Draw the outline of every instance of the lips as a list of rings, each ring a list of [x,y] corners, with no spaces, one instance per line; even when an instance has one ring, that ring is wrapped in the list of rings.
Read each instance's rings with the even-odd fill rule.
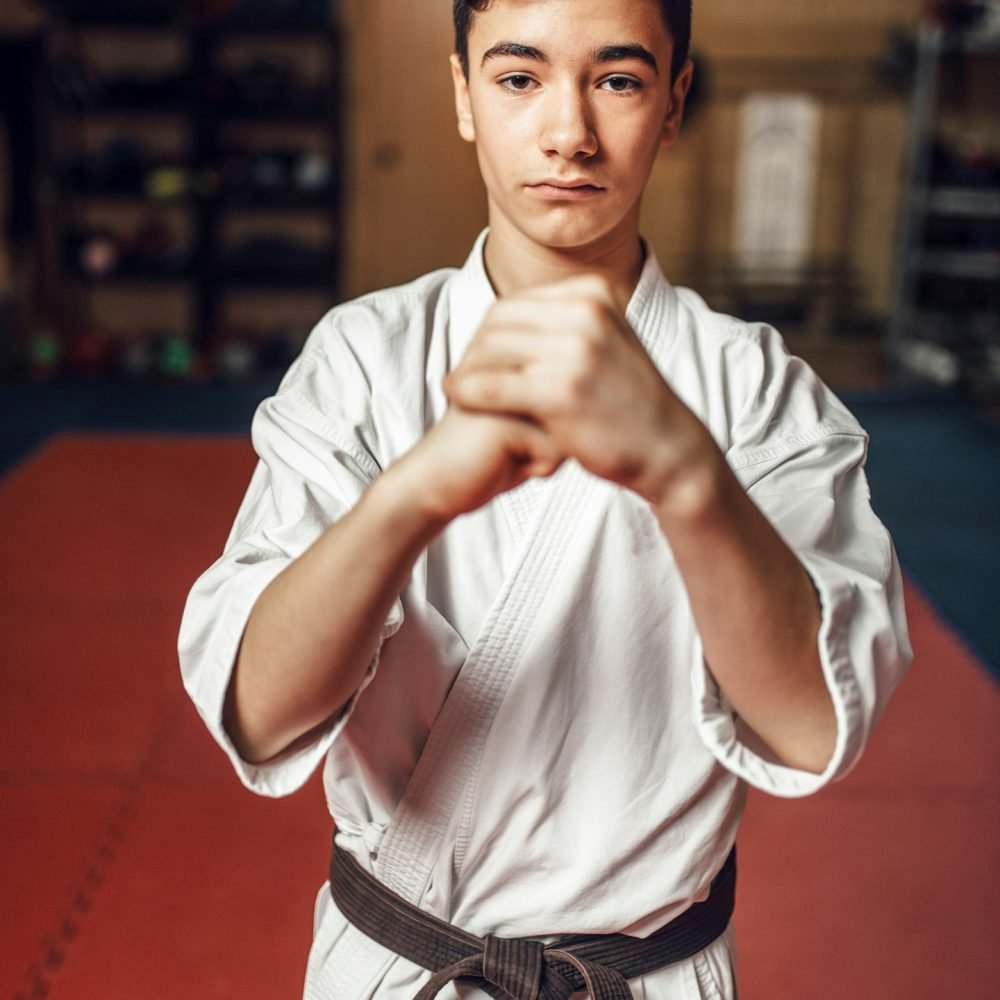
[[[600,196],[605,188],[586,180],[550,179],[525,186],[532,197],[545,201],[557,203],[586,201]]]
[[[529,186],[536,187],[543,187],[556,188],[566,190],[572,190],[584,188],[599,190],[604,190],[601,186],[590,181],[582,179],[576,180],[546,179]]]

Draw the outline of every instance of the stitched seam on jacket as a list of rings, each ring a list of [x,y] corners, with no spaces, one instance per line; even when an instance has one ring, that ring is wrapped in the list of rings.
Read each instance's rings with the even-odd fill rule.
[[[734,471],[746,469],[786,455],[790,455],[803,446],[817,443],[825,439],[835,437],[868,438],[864,431],[842,425],[819,424],[814,428],[784,439],[780,444],[750,453],[741,459],[729,463]]]

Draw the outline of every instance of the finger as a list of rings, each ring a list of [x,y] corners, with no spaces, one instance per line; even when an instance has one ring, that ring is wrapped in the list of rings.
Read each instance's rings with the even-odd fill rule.
[[[444,385],[445,391],[452,403],[470,411],[530,417],[538,420],[544,408],[545,390],[536,380],[522,372],[514,372],[504,369],[480,369],[466,372],[452,372],[446,377]]]
[[[580,299],[532,301],[513,299],[493,308],[470,345],[460,367],[468,361],[478,363],[498,362],[523,365],[548,359],[559,360],[565,357],[581,334],[597,335],[606,325],[604,314],[596,313],[594,304]]]
[[[603,279],[583,277],[535,290],[540,294],[535,298],[520,296],[505,300],[502,313],[496,305],[496,323],[543,331],[550,337],[562,334],[569,338],[575,338],[582,334],[601,336],[612,329],[636,345],[640,342],[624,313],[615,301]],[[590,294],[598,285],[605,289],[599,294]],[[484,326],[484,330],[494,321],[491,314]]]
[[[527,476],[544,477],[552,475],[565,462],[565,456],[556,448],[548,434],[536,425],[522,419],[507,421],[507,431],[510,435],[508,449],[523,460],[523,467]]]
[[[457,367],[445,376],[448,382],[479,372],[493,371],[524,375],[534,379],[551,378],[553,374],[573,370],[579,366],[582,350],[579,336],[555,334],[548,336],[536,333],[523,336],[521,343],[485,343],[469,350]]]
[[[476,368],[495,367],[517,369],[537,361],[540,347],[537,332],[503,326],[485,329],[473,340],[459,364],[453,371],[466,371]]]
[[[584,274],[571,277],[557,282],[536,286],[526,290],[511,298],[539,301],[580,298],[591,298],[615,306],[615,300],[610,284],[605,278],[595,274]]]
[[[533,333],[541,329],[556,331],[572,326],[589,323],[595,318],[594,300],[572,295],[564,296],[550,296],[535,299],[517,297],[503,300],[492,308],[481,328],[483,334],[487,336],[494,330],[507,330]]]
[[[550,286],[534,298],[527,294],[503,300],[492,308],[474,342],[481,338],[488,338],[493,330],[510,329],[543,334],[549,338],[562,334],[572,337],[582,335],[601,336],[612,330],[632,332],[626,318],[613,299],[604,295],[584,294],[589,286],[585,278],[574,293],[574,283],[568,281],[558,286]]]

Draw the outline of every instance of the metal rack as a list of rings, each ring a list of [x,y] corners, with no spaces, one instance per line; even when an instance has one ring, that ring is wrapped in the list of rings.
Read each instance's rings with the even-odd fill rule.
[[[974,183],[943,182],[934,175],[933,142],[941,114],[943,81],[950,65],[962,66],[973,60],[1000,60],[1000,34],[949,33],[940,28],[924,28],[917,36],[915,74],[911,101],[902,215],[899,230],[893,312],[889,330],[888,352],[893,380],[898,385],[933,383],[953,388],[974,398],[1000,398],[1000,166],[994,170],[992,181],[977,176]],[[958,239],[950,246],[932,238],[934,227],[943,225],[959,233],[966,231],[985,235],[985,239],[966,241]],[[938,302],[926,301],[931,282]]]
[[[48,23],[49,52],[56,44],[64,50],[88,34],[166,32],[182,41],[187,54],[185,90],[165,105],[141,100],[71,109],[52,103],[48,111],[50,139],[50,245],[58,258],[61,241],[83,204],[96,202],[134,204],[137,213],[150,206],[179,205],[190,214],[191,258],[176,274],[121,273],[95,278],[68,270],[61,259],[53,263],[72,317],[89,314],[87,303],[94,288],[173,284],[186,288],[190,301],[189,344],[200,352],[210,348],[228,297],[264,290],[281,295],[304,290],[316,292],[333,304],[338,299],[343,145],[339,104],[342,40],[339,32],[329,20],[324,26],[274,22],[212,22],[183,15],[184,5],[176,4],[165,17],[85,17],[51,14]],[[194,183],[176,197],[155,199],[142,190],[87,190],[70,183],[59,172],[70,150],[83,151],[79,136],[82,121],[103,117],[130,120],[156,120],[159,115],[175,118],[187,131],[190,153],[182,170]],[[330,182],[322,189],[308,195],[292,190],[261,197],[243,191],[227,191],[212,174],[227,127],[263,125],[320,129],[333,166]],[[219,49],[228,42],[248,39],[296,41],[325,47],[323,91],[302,106],[257,108],[207,99],[202,95],[219,71]],[[306,273],[288,266],[251,270],[227,263],[221,232],[225,221],[245,213],[291,216],[299,214],[326,221],[329,235],[322,248],[323,262]]]

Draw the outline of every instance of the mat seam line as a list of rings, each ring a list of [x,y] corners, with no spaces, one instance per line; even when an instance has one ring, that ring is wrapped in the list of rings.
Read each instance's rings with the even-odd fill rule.
[[[125,784],[123,795],[94,852],[83,860],[83,874],[70,884],[71,903],[54,919],[55,930],[42,936],[40,957],[29,964],[25,974],[24,988],[14,993],[14,1000],[41,1000],[48,995],[95,902],[125,841],[139,810],[139,802],[151,777],[160,752],[183,707],[179,698],[168,712],[138,768]]]

